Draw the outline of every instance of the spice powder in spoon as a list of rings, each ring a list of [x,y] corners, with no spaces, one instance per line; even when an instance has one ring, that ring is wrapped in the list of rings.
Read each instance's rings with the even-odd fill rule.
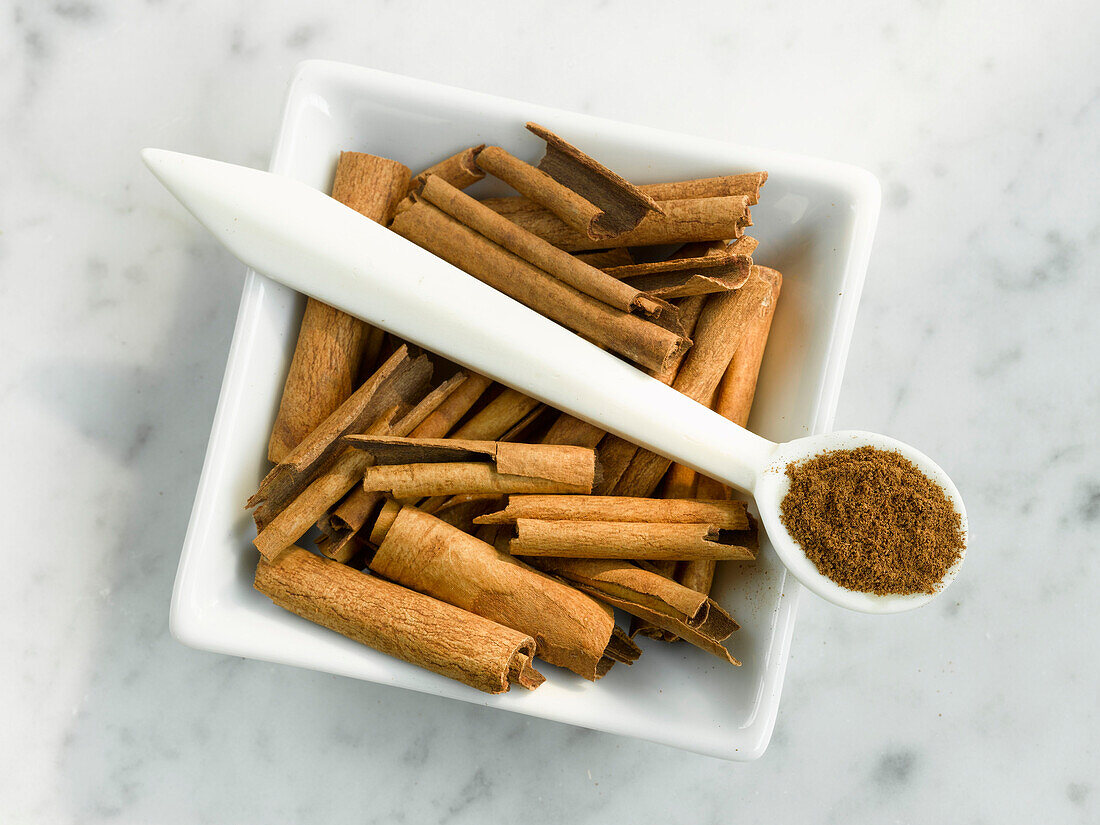
[[[940,486],[929,479],[912,462],[897,453],[864,446],[857,449],[827,452],[805,461],[792,463],[786,468],[791,485],[780,507],[781,522],[821,573],[845,588],[882,595],[932,593],[964,548],[960,516]]]

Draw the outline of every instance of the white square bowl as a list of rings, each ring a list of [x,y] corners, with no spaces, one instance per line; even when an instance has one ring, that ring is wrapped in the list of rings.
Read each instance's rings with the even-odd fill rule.
[[[782,568],[765,539],[757,563],[721,565],[713,594],[743,625],[728,644],[744,666],[735,669],[692,647],[644,641],[645,653],[632,667],[618,666],[596,685],[540,662],[550,679],[536,691],[490,696],[364,647],[280,609],[251,587],[255,563],[253,523],[241,506],[266,472],[266,447],[295,341],[304,298],[287,288],[248,271],[222,389],[175,584],[170,629],[180,641],[197,648],[329,672],[650,740],[727,759],[754,760],[766,749],[776,717],[800,587]],[[541,143],[525,132],[524,123],[533,119],[560,133],[632,181],[642,183],[763,170],[771,176],[753,213],[758,262],[782,270],[785,280],[760,379],[750,428],[771,439],[784,440],[830,429],[879,209],[879,186],[872,174],[854,167],[623,124],[337,63],[310,61],[297,67],[270,169],[328,192],[339,151],[352,149],[398,159],[416,171],[466,146],[488,141],[533,161]],[[474,192],[490,192],[493,185],[484,181]]]

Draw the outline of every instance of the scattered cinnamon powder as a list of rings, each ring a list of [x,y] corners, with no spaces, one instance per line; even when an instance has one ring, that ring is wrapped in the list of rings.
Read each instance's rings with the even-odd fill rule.
[[[792,484],[781,505],[781,521],[821,573],[846,588],[878,594],[932,593],[964,549],[960,516],[940,486],[929,479],[912,462],[897,453],[864,446],[857,449],[827,452],[808,460],[789,464],[786,470]]]

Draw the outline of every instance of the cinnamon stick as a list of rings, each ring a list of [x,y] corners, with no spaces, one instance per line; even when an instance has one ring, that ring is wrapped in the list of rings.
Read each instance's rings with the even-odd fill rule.
[[[766,172],[751,173],[664,183],[642,185],[638,187],[649,196],[658,200],[666,200],[726,196],[748,196],[750,205],[758,203],[760,190],[767,180],[768,176]]]
[[[538,168],[597,207],[601,213],[594,222],[596,233],[586,232],[591,238],[603,235],[617,235],[635,228],[646,214],[652,212],[661,213],[662,209],[650,196],[557,135],[537,124],[528,122],[526,128],[546,142],[546,153],[539,163]]]
[[[394,408],[403,415],[426,393],[432,370],[431,360],[422,353],[414,355],[403,345],[361,386],[292,450],[265,477],[247,503],[247,508],[256,508],[255,517],[261,528],[306,487],[309,482],[339,451],[338,439],[349,432],[360,431],[375,420],[387,409]]]
[[[552,212],[541,208],[536,204],[507,202],[502,204],[500,199],[486,199],[481,202],[495,211],[499,211],[510,221],[556,246],[567,251],[595,250],[605,247],[650,246],[739,238],[746,227],[752,225],[747,195],[657,201],[663,213],[649,212],[634,229],[610,238],[594,239],[575,229]]]
[[[507,250],[582,292],[624,312],[639,310],[649,315],[675,311],[666,302],[648,296],[641,290],[586,263],[517,226],[474,199],[437,178],[429,177],[418,191],[418,195],[444,212]]]
[[[504,509],[475,518],[475,524],[503,524],[514,523],[519,519],[527,519],[680,524],[694,524],[705,523],[720,529],[737,531],[750,529],[751,525],[744,502],[728,500],[670,499],[655,499],[634,497],[567,495],[510,495]]]
[[[667,299],[729,291],[741,287],[749,278],[752,262],[751,256],[725,251],[720,251],[693,258],[676,259],[608,268],[606,273],[651,296]]]
[[[345,438],[345,443],[354,448],[370,452],[379,466],[482,461],[491,462],[500,473],[535,476],[549,480],[579,485],[590,485],[595,474],[595,456],[593,450],[570,446],[472,440],[459,438],[431,439],[377,435],[352,435]]]
[[[631,314],[619,311],[571,287],[513,254],[426,202],[419,202],[397,216],[391,226],[394,231],[549,318],[570,328],[592,341],[644,366],[658,369],[679,356],[690,345],[690,341],[653,323]]]
[[[391,465],[367,468],[362,476],[365,489],[382,490],[399,499],[409,499],[470,493],[500,494],[523,493],[585,493],[591,490],[590,484],[569,483],[536,476],[500,473],[492,465],[478,462]]]
[[[316,542],[318,548],[326,557],[346,564],[358,549],[354,537],[379,511],[385,498],[384,494],[379,491],[366,491],[356,485],[345,497],[332,512],[322,516],[318,523],[322,534]]]
[[[738,626],[729,614],[711,599],[676,582],[623,560],[533,557],[529,560],[537,568],[558,577],[598,599],[663,628],[708,652],[735,665],[741,665],[722,644]]]
[[[474,147],[466,148],[426,169],[414,177],[410,183],[409,192],[414,191],[421,186],[429,176],[436,176],[457,189],[464,189],[483,179],[486,173],[477,165],[476,158],[478,153],[485,148],[484,143]]]
[[[507,183],[518,192],[543,207],[560,222],[581,236],[590,239],[608,239],[614,234],[598,224],[603,213],[597,206],[537,168],[526,163],[500,147],[488,146],[477,155],[477,162],[480,168]]]
[[[312,298],[308,298],[294,352],[268,447],[268,458],[278,464],[352,393],[367,337],[368,326],[363,322]],[[341,152],[331,193],[333,197],[371,219],[383,224],[389,223],[398,200],[405,195],[409,179],[409,169],[396,161],[355,152]]]
[[[760,190],[768,178],[766,171],[744,174],[661,183],[636,185],[638,189],[647,196],[657,201],[710,197],[737,196],[748,196],[750,206],[758,203]],[[539,205],[525,196],[486,198],[484,202],[500,214],[515,213],[542,209]]]
[[[400,511],[371,561],[370,569],[388,578],[532,636],[537,640],[537,655],[549,663],[565,667],[593,681],[611,666],[601,667],[615,627],[613,612],[575,589],[537,571],[489,545],[426,513],[407,507]]]
[[[413,497],[458,494],[524,492],[531,488],[548,492],[558,488],[569,488],[568,492],[589,492],[595,478],[595,456],[592,450],[572,446],[542,445],[457,439],[420,439],[368,436],[350,436],[345,441],[351,446],[371,453],[378,464],[364,475],[364,489],[385,490],[400,499]]]
[[[510,541],[509,550],[513,555],[592,559],[596,558],[664,560],[725,559],[750,560],[756,557],[748,545],[746,534],[703,523],[654,523],[623,521],[557,520],[518,518],[515,523],[517,536]]]
[[[527,689],[535,689],[546,679],[532,667],[536,643],[532,637],[465,610],[320,557],[294,546],[272,563],[261,559],[256,570],[254,587],[280,607],[374,649],[491,694],[506,692],[513,683]]]

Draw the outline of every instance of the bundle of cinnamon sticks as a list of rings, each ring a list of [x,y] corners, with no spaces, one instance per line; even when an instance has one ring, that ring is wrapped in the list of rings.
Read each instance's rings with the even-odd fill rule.
[[[597,681],[616,663],[631,664],[640,656],[636,635],[667,641],[681,639],[733,664],[740,664],[723,644],[739,625],[709,594],[716,564],[750,562],[757,553],[756,524],[729,489],[579,420],[309,299],[267,451],[274,466],[248,501],[257,525],[255,586],[275,604],[378,650],[490,693],[542,684],[534,657]],[[763,172],[635,186],[542,126],[527,124],[546,152],[534,166],[493,145],[465,148],[417,175],[396,161],[354,152],[341,153],[332,190],[333,197],[740,424],[746,424],[781,282],[779,273],[753,263],[756,241],[742,234],[768,175]],[[518,195],[479,200],[462,191],[489,174],[510,185]],[[629,631],[617,624],[615,608],[632,617]]]

